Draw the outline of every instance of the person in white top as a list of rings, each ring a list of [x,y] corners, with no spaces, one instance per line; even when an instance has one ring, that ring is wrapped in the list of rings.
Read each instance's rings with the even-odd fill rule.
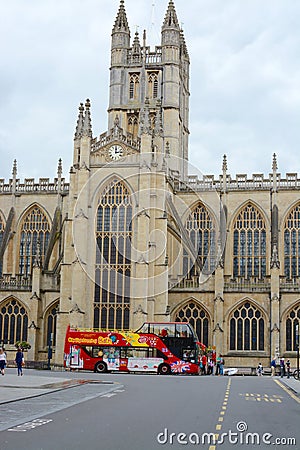
[[[6,374],[5,373],[6,361],[6,354],[3,348],[0,348],[0,370],[2,375]]]

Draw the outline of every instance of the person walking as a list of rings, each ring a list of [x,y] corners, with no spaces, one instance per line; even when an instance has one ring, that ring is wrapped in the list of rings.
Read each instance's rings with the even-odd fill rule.
[[[274,357],[271,362],[271,376],[275,376],[276,368],[276,360]]]
[[[258,376],[262,376],[263,374],[263,367],[261,363],[259,363],[257,369],[257,374]]]
[[[4,376],[5,372],[6,362],[7,364],[6,354],[3,348],[1,346],[0,351],[0,370],[2,375]]]
[[[22,368],[24,361],[24,355],[22,351],[21,347],[19,347],[16,353],[15,362],[17,365],[17,370],[18,376],[23,376],[23,366]]]

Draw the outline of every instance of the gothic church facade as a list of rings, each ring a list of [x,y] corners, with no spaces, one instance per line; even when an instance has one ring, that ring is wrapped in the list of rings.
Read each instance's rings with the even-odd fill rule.
[[[144,321],[190,321],[197,331],[200,341],[226,356],[226,365],[252,366],[260,362],[267,366],[271,357],[282,355],[294,359],[296,355],[296,327],[300,319],[300,180],[294,172],[283,176],[278,172],[276,154],[270,162],[271,172],[268,177],[257,173],[250,178],[242,174],[230,177],[224,155],[220,177],[190,175],[188,158],[189,116],[189,56],[184,34],[179,24],[174,2],[169,0],[161,31],[161,42],[152,51],[147,44],[147,35],[131,37],[124,1],[120,0],[120,4],[112,31],[108,119],[108,131],[97,137],[93,137],[90,100],[80,105],[74,140],[73,162],[68,181],[62,177],[62,166],[59,160],[56,179],[26,179],[22,182],[18,179],[16,161],[10,181],[0,180],[0,339],[9,353],[17,340],[30,342],[28,360],[46,361],[49,344],[54,349],[53,362],[62,364],[64,337],[68,324],[88,328],[110,328],[137,329]]]

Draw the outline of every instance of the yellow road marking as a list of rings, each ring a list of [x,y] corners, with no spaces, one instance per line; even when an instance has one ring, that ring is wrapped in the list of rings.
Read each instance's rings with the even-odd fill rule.
[[[276,383],[287,393],[297,402],[300,403],[300,399],[285,386],[278,380],[272,380]],[[276,400],[279,402],[281,402],[281,400],[279,399]]]
[[[216,430],[221,430],[222,429],[222,425],[216,425]]]

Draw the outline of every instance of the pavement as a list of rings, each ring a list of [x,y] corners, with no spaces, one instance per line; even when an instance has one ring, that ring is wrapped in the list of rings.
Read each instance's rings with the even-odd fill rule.
[[[18,376],[15,369],[6,369],[4,377],[0,373],[0,405],[3,404],[47,394],[57,391],[93,382],[92,380],[67,378],[68,372],[65,377],[45,376],[44,374],[39,376],[36,371],[32,371],[26,368],[23,372],[23,376]],[[104,382],[98,381],[99,384],[115,384],[111,382]]]
[[[282,377],[274,377],[274,380],[277,380],[286,386],[289,390],[293,391],[295,395],[300,398],[300,380],[297,380],[292,377],[288,378],[286,377],[280,378]]]

